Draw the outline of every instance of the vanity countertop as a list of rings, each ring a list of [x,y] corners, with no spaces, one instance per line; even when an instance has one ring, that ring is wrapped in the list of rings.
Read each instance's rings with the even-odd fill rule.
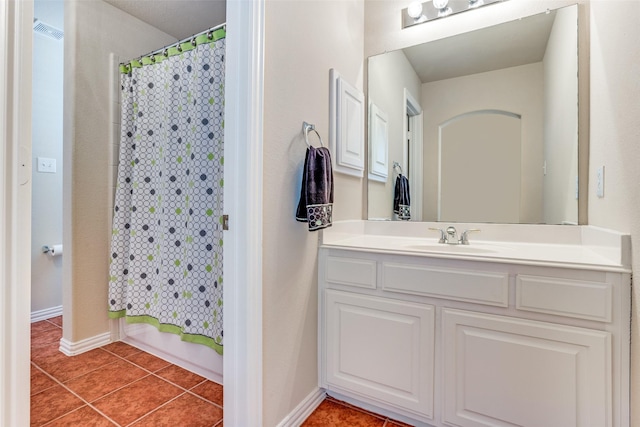
[[[416,223],[361,221],[342,221],[334,223],[333,227],[323,230],[322,237],[322,246],[336,249],[451,259],[563,267],[621,272],[630,272],[630,237],[625,234],[590,226],[560,226],[504,224],[453,224],[460,233],[467,229],[478,228],[483,231],[469,235],[470,245],[451,245],[438,243],[439,234],[428,227],[445,228],[450,224],[434,223]]]

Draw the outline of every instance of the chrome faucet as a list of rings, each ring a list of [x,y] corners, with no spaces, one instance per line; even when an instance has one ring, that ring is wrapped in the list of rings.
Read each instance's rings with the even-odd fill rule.
[[[480,232],[480,229],[468,229],[463,232],[458,239],[456,227],[450,226],[445,229],[447,230],[436,228],[431,227],[428,229],[440,232],[440,238],[438,242],[442,244],[459,245],[469,245],[468,233],[475,232]]]
[[[459,240],[459,244],[464,245],[469,245],[468,234],[468,233],[475,232],[479,232],[482,230],[478,229],[466,229],[461,235]]]
[[[457,236],[457,231],[454,226],[450,226],[446,228],[447,238],[447,243],[452,244],[460,244],[459,240]]]

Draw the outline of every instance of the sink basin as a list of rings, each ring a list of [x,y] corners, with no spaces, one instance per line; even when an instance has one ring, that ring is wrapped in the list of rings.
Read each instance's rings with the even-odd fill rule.
[[[467,254],[493,254],[505,249],[502,247],[487,245],[460,245],[438,244],[423,244],[421,245],[407,245],[406,249],[423,251],[428,252],[435,252]]]

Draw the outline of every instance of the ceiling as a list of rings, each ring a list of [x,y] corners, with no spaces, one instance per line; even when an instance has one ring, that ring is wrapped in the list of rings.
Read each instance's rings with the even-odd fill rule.
[[[104,1],[174,37],[181,40],[220,24],[226,22],[226,0],[104,0]]]
[[[555,17],[555,11],[545,14],[541,14],[463,34],[422,44],[404,49],[404,53],[423,83],[518,66],[542,61]]]

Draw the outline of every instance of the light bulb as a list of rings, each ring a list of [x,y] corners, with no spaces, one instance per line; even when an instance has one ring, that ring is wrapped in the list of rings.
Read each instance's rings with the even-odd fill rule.
[[[416,19],[420,18],[422,15],[422,3],[419,1],[415,1],[410,4],[409,5],[407,9],[407,13],[411,18]]]
[[[433,0],[433,6],[437,9],[441,10],[446,8],[448,4],[449,0]]]

